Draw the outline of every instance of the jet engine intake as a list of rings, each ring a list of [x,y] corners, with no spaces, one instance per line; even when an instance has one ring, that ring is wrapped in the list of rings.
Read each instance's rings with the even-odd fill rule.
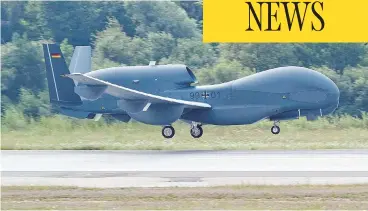
[[[101,97],[105,90],[106,90],[107,86],[95,86],[83,85],[79,85],[75,87],[74,86],[74,91],[81,97],[85,99],[93,101],[94,100],[96,100]]]

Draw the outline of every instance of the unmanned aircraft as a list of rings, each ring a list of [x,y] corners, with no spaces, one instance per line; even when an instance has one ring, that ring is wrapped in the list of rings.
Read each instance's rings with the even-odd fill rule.
[[[132,119],[146,124],[162,126],[162,135],[166,138],[172,138],[175,134],[175,129],[171,126],[176,120],[181,120],[190,124],[190,134],[195,138],[201,137],[203,133],[202,126],[206,124],[219,125],[242,125],[251,124],[263,119],[267,119],[275,122],[270,131],[274,134],[280,134],[279,121],[299,118],[304,116],[309,120],[314,120],[321,116],[331,114],[339,105],[339,90],[335,83],[323,74],[307,68],[290,66],[271,69],[232,81],[215,85],[195,86],[197,80],[191,69],[184,65],[158,65],[154,62],[150,62],[148,66],[135,66],[115,67],[91,71],[91,46],[76,46],[69,68],[67,66],[59,46],[55,44],[43,44],[50,99],[51,103],[56,106],[61,114],[82,119],[93,119],[98,120],[102,115],[107,114],[120,121],[127,122]]]

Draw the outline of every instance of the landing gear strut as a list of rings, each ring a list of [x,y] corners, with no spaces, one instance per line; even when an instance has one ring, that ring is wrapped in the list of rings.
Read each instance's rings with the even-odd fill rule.
[[[272,133],[276,135],[280,133],[279,121],[275,121],[274,124],[274,126],[272,126],[271,131]]]
[[[193,138],[200,138],[203,134],[203,130],[201,126],[202,125],[195,122],[192,122],[191,126],[190,133],[191,134]]]
[[[162,134],[165,138],[169,139],[173,137],[175,134],[175,129],[171,126],[164,126],[162,130]]]

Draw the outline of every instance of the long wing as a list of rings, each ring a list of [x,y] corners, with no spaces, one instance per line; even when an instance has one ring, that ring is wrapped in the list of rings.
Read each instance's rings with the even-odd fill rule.
[[[171,98],[155,95],[135,90],[114,84],[89,76],[79,73],[72,74],[64,75],[80,83],[88,85],[92,85],[99,86],[103,85],[107,86],[105,93],[110,94],[110,95],[124,99],[133,100],[147,100],[151,103],[172,103],[185,105],[191,108],[211,108],[211,105],[205,103],[189,101],[182,100]]]

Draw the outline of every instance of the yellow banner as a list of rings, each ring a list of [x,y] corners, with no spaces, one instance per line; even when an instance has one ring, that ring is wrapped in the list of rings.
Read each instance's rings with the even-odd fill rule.
[[[283,0],[203,0],[203,41],[206,42],[368,42],[368,0],[320,0],[316,1],[310,0],[305,1],[301,0],[288,1]]]

